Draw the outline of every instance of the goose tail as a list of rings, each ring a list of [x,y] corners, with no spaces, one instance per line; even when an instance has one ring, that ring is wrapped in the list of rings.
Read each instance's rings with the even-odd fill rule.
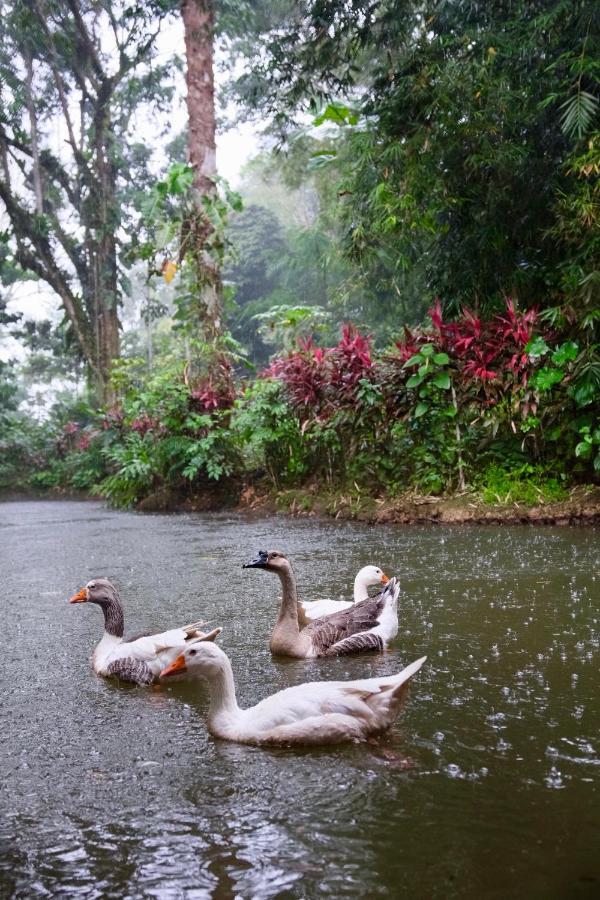
[[[394,679],[394,684],[392,692],[393,696],[395,697],[403,690],[410,680],[419,670],[427,659],[427,656],[423,656],[402,670]]]
[[[387,583],[381,593],[381,597],[387,600],[389,599],[392,603],[397,603],[400,592],[400,583],[398,577],[392,577]]]
[[[381,679],[379,683],[379,690],[370,695],[366,702],[370,706],[379,730],[384,730],[390,727],[398,715],[406,697],[411,679],[419,670],[428,657],[424,656],[412,663],[396,675],[389,678]]]
[[[205,626],[209,624],[209,620],[200,620],[200,621],[184,626],[182,630],[185,632],[187,638],[195,637],[202,633],[201,629]]]

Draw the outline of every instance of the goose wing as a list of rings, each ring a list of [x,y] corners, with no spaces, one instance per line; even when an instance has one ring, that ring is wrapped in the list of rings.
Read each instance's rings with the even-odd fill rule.
[[[299,604],[307,620],[313,621],[324,616],[330,615],[348,608],[353,605],[353,601],[336,600],[326,599],[311,601],[301,601]]]
[[[123,657],[112,662],[107,666],[106,673],[108,677],[115,677],[122,681],[139,685],[147,685],[152,684],[156,680],[155,675],[147,664],[141,660],[130,657]]]
[[[318,655],[331,655],[329,651],[344,653],[366,650],[381,649],[383,645],[381,636],[375,635],[376,640],[369,638],[365,634],[376,628],[386,607],[397,595],[397,582],[393,578],[380,594],[354,604],[347,609],[311,622],[303,632],[308,634]],[[348,640],[359,635],[364,635],[360,639]],[[338,650],[333,651],[335,644],[341,644]]]
[[[325,651],[324,655],[331,656],[335,656],[349,654],[358,652],[377,651],[383,650],[385,645],[382,636],[372,631],[363,631],[338,640]]]
[[[398,714],[410,680],[422,666],[427,657],[422,657],[394,675],[348,682],[314,682],[286,689],[262,701],[253,708],[243,711],[239,740],[255,743],[280,743],[326,744],[351,739],[360,739],[388,728]]]
[[[154,676],[158,676],[161,670],[171,663],[182,651],[189,642],[203,636],[200,626],[207,623],[198,622],[184,627],[171,629],[167,631],[143,636],[131,641],[121,644],[114,656],[112,665],[118,665],[125,674],[127,674],[125,663],[145,665]],[[109,674],[114,674],[122,680],[135,680],[135,678],[127,678],[115,671]],[[135,681],[140,684],[151,682]]]

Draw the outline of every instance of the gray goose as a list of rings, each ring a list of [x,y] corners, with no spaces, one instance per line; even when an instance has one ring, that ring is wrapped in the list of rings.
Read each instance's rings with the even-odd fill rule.
[[[289,560],[279,551],[263,551],[242,568],[259,568],[276,574],[281,580],[283,595],[278,618],[270,637],[270,649],[273,654],[301,658],[332,656],[365,651],[381,650],[397,635],[398,627],[397,604],[400,588],[396,578],[390,579],[380,594],[354,604],[347,609],[313,620],[306,628],[300,629],[298,617],[298,602],[295,576]]]
[[[182,627],[155,634],[139,636],[130,640],[124,640],[124,623],[123,608],[116,588],[107,578],[95,578],[69,599],[70,603],[93,603],[100,607],[104,616],[104,633],[92,656],[92,668],[98,675],[117,678],[122,681],[140,685],[147,685],[159,681],[160,671],[175,660],[189,642],[196,639],[213,640],[223,630],[217,627],[207,634],[200,630],[204,622],[198,622]]]

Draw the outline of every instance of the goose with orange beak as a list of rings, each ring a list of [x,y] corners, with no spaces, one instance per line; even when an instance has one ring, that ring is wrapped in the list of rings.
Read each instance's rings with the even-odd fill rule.
[[[321,745],[363,740],[390,728],[401,708],[406,695],[409,682],[425,662],[426,657],[417,660],[398,673],[388,676],[352,681],[331,681],[307,683],[286,689],[266,698],[253,707],[244,710],[238,706],[233,673],[230,660],[217,644],[201,639],[191,643],[161,674],[161,678],[166,679],[183,674],[205,678],[209,682],[210,700],[207,723],[209,732],[218,738],[247,744],[266,745]]]
[[[117,678],[122,681],[139,685],[146,685],[158,682],[161,670],[175,660],[189,642],[199,639],[214,640],[222,629],[216,628],[206,634],[201,628],[205,623],[201,621],[160,633],[142,636],[130,641],[124,640],[124,618],[122,605],[116,588],[107,578],[95,578],[69,599],[70,603],[91,603],[100,607],[104,617],[104,635],[92,654],[92,669],[100,676]]]
[[[298,615],[300,626],[305,625],[314,620],[323,616],[332,614],[349,608],[354,604],[369,599],[368,588],[372,586],[381,585],[385,586],[390,580],[380,567],[373,565],[367,565],[360,569],[355,578],[353,589],[353,601],[322,599],[312,601],[298,600]]]

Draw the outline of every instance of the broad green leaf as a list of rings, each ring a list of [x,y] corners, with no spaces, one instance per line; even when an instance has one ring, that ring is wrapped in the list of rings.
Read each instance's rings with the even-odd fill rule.
[[[337,154],[326,152],[313,154],[308,161],[308,169],[311,170],[322,168],[332,162]]]
[[[448,354],[441,352],[443,353],[436,353],[433,358],[433,361],[438,365],[448,365],[450,360]]]
[[[177,230],[173,222],[165,222],[158,230],[156,238],[156,249],[160,251],[164,249],[173,239]]]
[[[567,362],[575,360],[579,351],[579,347],[577,343],[573,341],[567,341],[556,348],[551,357],[552,361],[555,365],[563,367]]]
[[[420,354],[416,354],[406,361],[403,366],[403,369],[419,364],[423,362],[423,358]]]
[[[536,359],[545,355],[550,349],[544,338],[540,336],[537,336],[528,342],[525,348],[525,352],[529,355],[531,359]]]
[[[176,163],[171,166],[168,172],[164,183],[166,184],[168,193],[175,195],[180,195],[186,193],[191,187],[193,183],[194,174],[191,166],[181,163]]]
[[[542,367],[531,379],[531,383],[534,388],[541,391],[548,391],[556,384],[561,382],[564,376],[564,372],[561,369],[548,367]]]
[[[328,121],[340,125],[355,125],[358,121],[358,114],[346,105],[337,101],[333,101],[326,106],[319,115],[313,119],[313,125],[318,126]]]
[[[409,389],[415,388],[422,384],[423,378],[421,375],[415,374],[409,378],[406,384],[406,388]]]
[[[586,441],[584,441],[577,444],[575,448],[575,453],[576,457],[586,457],[590,455],[592,448],[592,444]]]
[[[421,417],[428,411],[429,407],[427,403],[420,402],[415,408],[413,414],[415,418]]]
[[[570,392],[578,405],[582,407],[587,405],[592,402],[597,395],[597,389],[594,380],[590,377],[581,377],[572,388]]]
[[[438,372],[433,376],[432,381],[434,385],[442,389],[446,390],[450,389],[451,384],[449,375],[445,372]]]
[[[433,344],[425,344],[420,348],[420,352],[422,356],[427,357],[432,357],[435,351]]]

